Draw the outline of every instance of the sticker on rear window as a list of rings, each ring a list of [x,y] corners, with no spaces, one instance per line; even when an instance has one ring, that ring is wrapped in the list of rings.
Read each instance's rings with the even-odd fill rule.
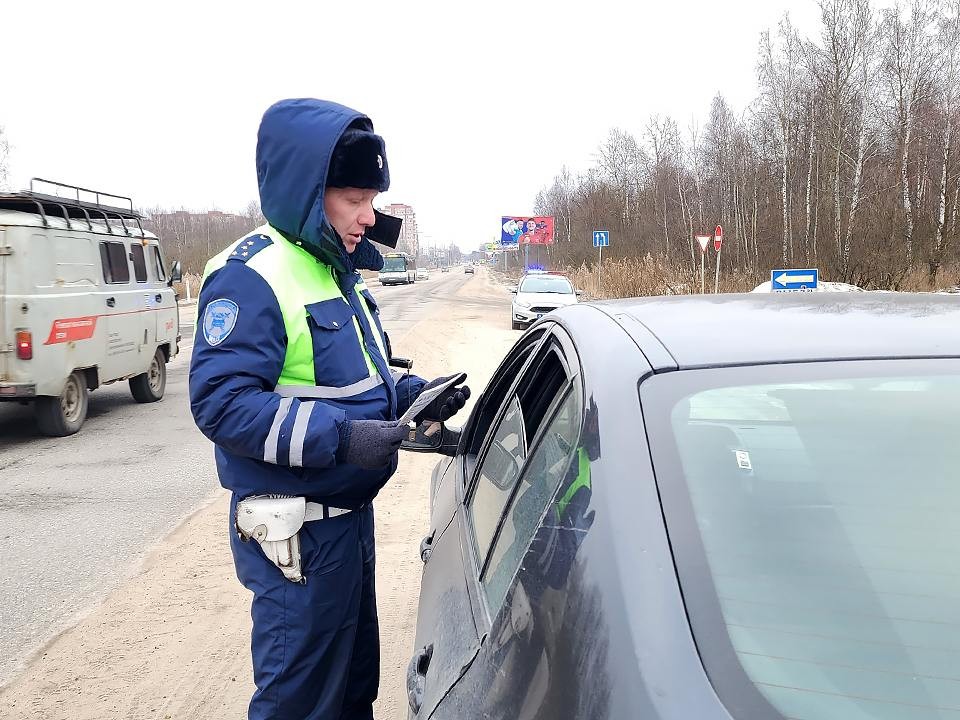
[[[742,450],[737,450],[735,453],[738,466],[741,469],[748,470],[752,470],[752,466],[749,452]]]

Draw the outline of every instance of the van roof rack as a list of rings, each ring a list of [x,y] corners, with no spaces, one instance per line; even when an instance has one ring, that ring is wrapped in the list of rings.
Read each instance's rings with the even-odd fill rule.
[[[84,221],[90,231],[94,229],[92,219],[103,220],[109,234],[116,234],[110,222],[111,218],[119,221],[124,234],[131,237],[131,227],[127,226],[126,221],[131,220],[136,222],[140,237],[146,237],[141,221],[144,217],[134,210],[132,200],[127,197],[39,178],[31,178],[29,190],[15,193],[0,193],[0,210],[15,210],[40,214],[45,227],[49,225],[47,215],[62,216],[69,229],[73,229],[71,219]],[[43,193],[35,190],[35,184],[52,186],[52,193]],[[105,203],[103,199],[124,201],[125,207]],[[69,196],[61,193],[65,190],[69,192]]]

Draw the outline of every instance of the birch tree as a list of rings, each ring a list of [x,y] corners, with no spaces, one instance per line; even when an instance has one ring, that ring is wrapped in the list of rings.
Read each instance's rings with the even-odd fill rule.
[[[914,258],[914,193],[909,176],[910,151],[918,107],[926,96],[935,65],[934,46],[932,39],[932,28],[935,17],[935,6],[932,0],[911,0],[905,9],[899,2],[893,7],[884,10],[881,28],[883,41],[883,62],[882,66],[886,92],[893,113],[899,151],[900,188],[903,219],[903,243],[908,265],[912,265]]]
[[[936,206],[936,229],[933,247],[929,263],[929,271],[931,279],[935,278],[941,265],[948,243],[948,229],[946,221],[947,196],[948,192],[948,170],[953,149],[955,116],[960,95],[960,0],[952,0],[941,20],[937,41],[942,67],[937,95],[944,119],[943,128],[941,166],[938,200]],[[952,215],[955,220],[957,209],[957,193],[955,190]],[[960,182],[955,182],[956,187],[960,190]]]
[[[790,206],[788,198],[791,148],[794,134],[794,120],[798,89],[800,85],[800,72],[801,42],[787,15],[780,22],[776,43],[768,30],[761,34],[759,72],[762,110],[774,126],[779,148],[781,177],[780,193],[782,212],[782,261],[785,265],[792,260],[794,254]]]

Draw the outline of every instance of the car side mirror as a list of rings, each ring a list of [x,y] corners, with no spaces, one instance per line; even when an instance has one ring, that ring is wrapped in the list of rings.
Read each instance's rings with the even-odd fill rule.
[[[402,442],[401,449],[411,452],[434,453],[450,457],[455,456],[460,443],[462,432],[460,428],[447,427],[443,422],[421,422],[415,429],[410,431],[408,439]]]
[[[182,267],[181,262],[178,260],[173,263],[171,270],[170,277],[168,284],[169,285],[175,282],[182,282]]]
[[[511,288],[510,292],[515,295],[516,294],[518,294],[518,289],[516,288]]]
[[[581,296],[583,295],[583,291],[577,290],[576,293],[577,296]]]

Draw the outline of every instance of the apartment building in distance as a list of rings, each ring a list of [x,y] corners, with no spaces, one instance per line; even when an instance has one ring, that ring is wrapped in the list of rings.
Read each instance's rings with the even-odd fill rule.
[[[416,216],[412,206],[400,203],[391,203],[380,210],[384,213],[399,218],[403,220],[397,251],[404,252],[415,257],[419,254],[419,248]]]

